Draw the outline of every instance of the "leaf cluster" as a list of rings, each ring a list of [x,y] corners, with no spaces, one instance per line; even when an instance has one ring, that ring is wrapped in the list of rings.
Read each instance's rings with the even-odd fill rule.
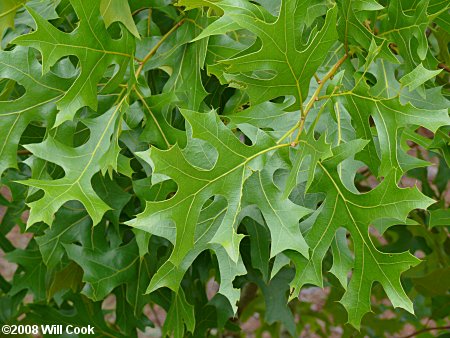
[[[273,336],[299,336],[306,329],[328,337],[333,327],[341,327],[341,336],[379,336],[402,333],[406,323],[426,332],[422,318],[443,327],[449,312],[449,245],[450,85],[450,3],[438,0],[413,1],[405,0],[180,0],[174,4],[169,0],[8,0],[0,2],[0,171],[4,212],[0,229],[0,245],[6,260],[19,266],[12,278],[0,277],[0,322],[95,325],[97,336],[136,337],[138,331],[155,330],[165,337],[243,335],[242,325],[257,312],[261,316],[255,334],[269,333]],[[320,311],[312,310],[305,297],[315,286],[328,291]],[[15,226],[32,235],[25,247],[17,248],[8,239]],[[113,311],[101,306],[114,298]]]

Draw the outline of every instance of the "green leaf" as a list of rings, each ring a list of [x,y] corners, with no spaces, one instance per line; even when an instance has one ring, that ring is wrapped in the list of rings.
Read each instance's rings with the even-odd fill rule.
[[[259,130],[255,138],[262,147],[248,146],[241,143],[220,121],[214,112],[203,114],[187,111],[181,111],[192,128],[192,136],[209,142],[218,152],[217,160],[212,170],[202,170],[192,165],[177,145],[166,151],[151,149],[149,160],[153,163],[155,174],[163,174],[172,177],[179,187],[175,196],[168,200],[157,202],[147,202],[145,211],[129,224],[132,226],[166,238],[174,244],[174,249],[169,259],[158,271],[151,281],[148,291],[153,291],[162,286],[167,286],[176,292],[179,288],[180,282],[187,268],[199,253],[207,248],[213,249],[218,257],[221,276],[221,285],[219,292],[227,297],[234,309],[238,296],[231,283],[235,276],[244,273],[242,261],[239,257],[238,245],[242,237],[235,232],[244,192],[243,187],[252,170],[257,170],[260,166],[260,157],[271,150],[272,141]],[[204,216],[200,217],[205,203],[215,195],[223,196],[225,200],[211,204],[204,212]],[[285,201],[296,214],[297,220],[307,213],[304,208],[296,207]],[[214,226],[207,227],[208,222],[202,221],[206,217]],[[271,187],[271,194],[277,194],[275,187]],[[295,227],[290,218],[289,227]],[[298,250],[299,244],[291,245]],[[284,250],[277,246],[274,250]],[[296,234],[301,235],[298,229]],[[273,150],[279,147],[273,146]]]
[[[67,91],[57,102],[57,106],[60,111],[57,116],[55,125],[59,125],[65,121],[71,120],[79,109],[87,106],[97,111],[97,85],[104,76],[106,69],[112,64],[119,64],[119,70],[108,83],[108,87],[115,88],[122,79],[132,58],[134,47],[134,41],[129,35],[124,33],[120,39],[113,39],[107,31],[104,23],[100,18],[100,3],[95,1],[70,0],[71,4],[74,8],[80,21],[78,26],[71,34],[62,32],[41,17],[29,7],[28,9],[37,24],[37,31],[15,38],[12,43],[37,48],[42,54],[43,61],[42,65],[44,74],[48,72],[53,65],[64,56],[73,55],[77,57],[81,68],[80,74]]]
[[[322,286],[322,261],[333,240],[335,233],[340,226],[344,227],[349,231],[353,245],[355,258],[352,276],[341,301],[348,313],[348,322],[358,329],[365,313],[370,312],[370,296],[372,285],[376,280],[381,284],[394,307],[401,307],[413,313],[412,303],[406,295],[400,283],[400,274],[416,264],[420,261],[408,252],[391,254],[378,251],[369,236],[368,228],[372,221],[382,218],[393,217],[403,221],[410,211],[416,208],[426,208],[434,202],[415,189],[402,189],[398,188],[393,174],[385,177],[378,187],[368,193],[362,194],[356,194],[349,191],[342,185],[336,166],[350,154],[357,152],[362,148],[354,143],[348,143],[340,146],[332,152],[336,155],[319,164],[320,172],[311,188],[311,192],[326,192],[326,199],[317,211],[317,215],[312,226],[305,236],[306,241],[311,248],[310,261],[298,256],[296,260],[297,274],[291,283],[293,290],[293,295],[298,295],[301,286],[309,283]],[[342,279],[343,271],[336,276]]]
[[[400,83],[404,86],[408,87],[410,92],[423,84],[427,81],[431,79],[436,77],[442,70],[431,71],[427,69],[420,63],[414,70],[409,73],[405,75],[400,79]]]
[[[8,32],[5,36],[2,42],[2,46],[8,46],[13,39],[18,36],[28,33],[30,29],[36,29],[36,24],[32,17],[29,13],[26,8],[30,8],[39,14],[43,18],[47,20],[59,20],[59,15],[56,11],[56,9],[62,0],[27,0],[25,6],[19,10],[14,20],[15,24],[14,30]]]
[[[429,224],[430,228],[438,226],[446,226],[450,225],[450,210],[448,209],[436,209],[438,210],[434,210],[430,211],[430,215]]]
[[[337,2],[340,12],[338,24],[338,31],[341,39],[345,44],[357,46],[369,51],[372,41],[375,41],[375,45],[380,46],[380,56],[391,62],[396,63],[398,62],[390,50],[387,43],[385,43],[384,39],[374,35],[372,31],[366,26],[358,16],[360,10],[371,10],[369,11],[379,9],[373,6],[367,7],[363,5],[364,1],[338,0]]]
[[[266,310],[264,318],[265,322],[270,325],[276,322],[280,322],[284,324],[291,336],[295,336],[295,324],[294,317],[287,303],[288,293],[289,290],[288,283],[293,277],[293,270],[283,269],[272,278],[268,284],[265,284],[261,279],[253,277],[253,281],[260,287],[266,304]]]
[[[441,0],[410,1],[406,0],[179,0],[176,4],[171,0],[5,0],[0,2],[0,31],[4,52],[0,51],[0,248],[17,268],[13,277],[0,275],[0,320],[2,324],[95,326],[95,337],[137,337],[140,333],[178,337],[262,335],[281,336],[330,336],[337,332],[345,337],[399,335],[406,322],[419,333],[426,322],[446,327],[448,283],[448,182],[450,157],[449,78],[450,4]],[[323,292],[317,287],[301,289],[305,285],[327,286]],[[24,239],[17,231],[30,233]],[[408,311],[390,311],[397,306]]]
[[[105,314],[101,306],[101,302],[94,303],[87,298],[79,294],[69,296],[67,300],[69,304],[65,304],[61,308],[37,303],[29,305],[30,311],[27,315],[30,325],[42,324],[53,325],[57,324],[62,325],[69,325],[66,323],[71,323],[71,325],[82,327],[87,327],[90,325],[94,327],[95,337],[110,336],[120,338],[131,337],[128,335],[124,335],[117,330],[113,329],[105,320]]]
[[[450,119],[446,109],[435,109],[417,108],[409,103],[402,105],[398,98],[386,99],[373,97],[362,88],[357,87],[344,96],[343,103],[347,109],[352,118],[352,123],[355,128],[357,137],[362,138],[367,140],[371,140],[366,149],[358,158],[365,162],[377,176],[387,176],[393,169],[397,171],[398,178],[404,172],[414,168],[427,165],[426,162],[416,159],[408,155],[399,146],[399,138],[402,128],[412,125],[421,125],[434,132],[440,127],[450,123]],[[369,123],[369,117],[373,118],[376,127],[380,156],[378,154],[374,140],[374,136]]]
[[[193,333],[195,328],[195,323],[194,310],[193,306],[186,301],[184,293],[181,287],[178,292],[173,295],[173,297],[170,309],[167,315],[167,318],[164,324],[163,331],[163,336],[169,335],[175,338],[181,338],[185,336],[185,326],[187,331]]]
[[[207,16],[200,11],[193,11],[188,14],[185,22],[181,22],[182,25],[168,39],[155,54],[146,64],[144,68],[145,71],[158,68],[162,69],[170,76],[168,81],[164,83],[163,89],[163,93],[171,93],[177,96],[179,102],[178,107],[186,109],[199,110],[203,100],[208,94],[205,89],[202,80],[202,71],[206,57],[207,45],[207,39],[200,41],[190,42],[202,29],[208,22]],[[146,49],[157,44],[157,40],[153,38],[151,41],[147,41]]]
[[[243,28],[247,29],[259,37],[262,45],[258,50],[222,61],[222,64],[226,65],[224,77],[231,86],[245,90],[249,94],[252,104],[257,104],[280,96],[291,95],[295,97],[299,107],[308,95],[310,79],[325,59],[325,52],[329,50],[337,37],[335,27],[338,8],[334,7],[328,11],[324,24],[320,31],[314,33],[304,46],[303,44],[300,49],[298,43],[299,35],[295,27],[303,25],[305,20],[300,9],[308,6],[310,1],[306,0],[288,1],[282,1],[279,17],[275,18],[263,8],[243,0],[223,0],[223,1],[211,3],[207,1],[195,2],[221,9],[225,15]],[[180,1],[179,5],[191,5],[189,0]]]
[[[209,37],[213,35],[217,35],[224,34],[231,31],[235,31],[241,28],[238,23],[235,22],[231,17],[227,16],[222,16],[212,23],[205,28],[193,41],[200,40]]]
[[[335,237],[331,245],[333,257],[333,264],[330,272],[337,277],[342,286],[347,290],[348,278],[348,273],[354,266],[354,259],[350,250],[348,246],[347,235],[347,230],[344,228],[340,228],[336,230]]]
[[[373,222],[372,225],[380,234],[385,234],[386,230],[395,225],[400,225],[398,224],[405,225],[417,225],[419,224],[415,221],[411,219],[406,219],[406,223],[394,218],[385,218],[383,219],[379,219]]]
[[[138,275],[138,264],[139,256],[137,253],[137,246],[135,240],[126,245],[104,251],[96,250],[74,244],[64,244],[64,247],[70,259],[76,262],[84,270],[83,281],[87,282],[82,290],[84,294],[95,301],[104,299],[115,287],[124,283],[133,281]]]
[[[244,192],[246,203],[257,205],[263,215],[271,234],[271,242],[270,259],[278,254],[286,250],[292,250],[301,253],[303,256],[308,257],[308,247],[300,231],[299,224],[299,220],[311,212],[309,209],[296,205],[287,198],[283,198],[282,193],[273,182],[273,170],[263,169],[265,170],[253,174],[246,182],[244,188]]]
[[[41,301],[46,299],[46,278],[47,270],[38,249],[29,249],[25,250],[17,249],[6,254],[5,257],[9,262],[18,264],[20,267],[16,272],[14,276],[12,288],[8,291],[10,295],[15,295],[24,290],[28,290],[33,293],[35,301]]]
[[[65,244],[77,242],[84,243],[86,234],[89,233],[92,223],[87,213],[82,209],[78,209],[76,204],[63,206],[60,211],[56,214],[54,226],[46,230],[44,234],[35,238],[42,256],[43,261],[49,269],[56,267],[61,261],[65,252],[63,245]]]
[[[362,10],[371,11],[380,10],[384,8],[384,7],[375,0],[356,0],[354,4],[354,8],[358,10]]]
[[[138,318],[144,306],[150,302],[152,295],[145,295],[145,291],[149,283],[151,278],[154,273],[154,267],[155,261],[157,257],[156,253],[153,255],[146,255],[145,257],[140,255],[139,263],[137,265],[137,274],[133,276],[131,281],[126,284],[126,298],[132,309],[135,318]]]
[[[14,26],[14,18],[16,14],[17,10],[23,6],[26,0],[5,0],[0,3],[0,41],[3,37],[3,34],[6,29]]]
[[[124,0],[101,0],[100,7],[100,11],[105,23],[106,27],[109,27],[112,23],[117,22],[121,22],[128,30],[131,33],[137,38],[139,39],[140,37],[135,24],[132,17],[128,1]]]
[[[50,72],[42,76],[41,67],[31,51],[28,48],[18,47],[11,51],[4,51],[0,52],[0,77],[13,80],[17,82],[25,88],[25,94],[16,100],[6,101],[0,101],[0,127],[2,131],[0,135],[0,175],[6,169],[10,167],[17,168],[17,151],[20,138],[31,121],[39,121],[51,126],[56,112],[54,106],[54,102],[63,96],[65,91],[70,85],[70,80],[61,78]]]
[[[323,135],[316,141],[313,133],[308,133],[307,135],[303,134],[300,139],[298,148],[291,150],[291,154],[293,154],[293,159],[292,168],[288,177],[283,196],[285,198],[289,196],[297,184],[306,181],[306,191],[311,184],[314,177],[316,167],[318,162],[331,156],[331,145],[326,142],[326,135]]]
[[[414,14],[413,16],[407,15],[405,13],[404,5],[401,0],[393,0],[389,2],[388,11],[388,18],[384,22],[384,32],[380,35],[387,36],[389,40],[395,42],[398,48],[400,54],[404,60],[406,69],[411,72],[420,61],[425,60],[428,49],[428,43],[426,37],[425,32],[429,22],[427,11],[429,0],[426,0],[415,3],[412,7]]]
[[[98,196],[110,206],[112,210],[107,212],[106,216],[114,225],[118,226],[120,221],[120,215],[122,211],[125,206],[131,199],[131,195],[123,191],[123,188],[114,180],[108,176],[103,177],[99,174],[93,177],[92,183]]]
[[[146,117],[145,127],[140,137],[141,140],[148,142],[156,146],[160,149],[168,149],[171,145],[178,144],[183,148],[186,144],[186,134],[182,131],[171,126],[168,122],[166,116],[168,115],[169,109],[178,99],[176,95],[172,92],[159,95],[153,95],[150,97],[144,99],[142,108]]]
[[[267,133],[275,138],[279,138],[285,134],[298,120],[298,116],[285,110],[294,103],[293,100],[286,100],[282,103],[275,103],[268,101],[250,107],[242,111],[234,112],[231,114],[225,114],[224,117],[229,121],[228,125],[231,129],[243,124],[250,124],[261,129],[267,130],[272,129]]]
[[[202,71],[206,55],[207,39],[186,44],[177,49],[177,56],[171,59],[175,63],[169,63],[171,70],[171,76],[164,87],[164,91],[168,92],[170,91],[175,93],[181,101],[178,105],[182,108],[196,110],[200,108],[203,100],[208,94],[203,85],[202,80]],[[206,23],[206,17],[199,15],[194,18],[196,25],[191,31],[198,32],[201,26]]]
[[[431,143],[429,145],[429,149],[431,150],[435,150],[439,151],[442,155],[447,164],[447,166],[450,166],[450,134],[449,136],[450,126],[448,125],[441,128],[436,132],[435,137]]]
[[[75,263],[71,262],[65,267],[59,271],[54,274],[51,285],[47,288],[47,301],[51,300],[57,293],[61,291],[65,291],[69,289],[76,293],[81,289],[83,272],[81,268]]]
[[[65,173],[64,177],[56,180],[41,180],[29,179],[20,183],[44,190],[44,196],[36,201],[29,203],[31,210],[27,224],[30,226],[37,222],[42,221],[50,225],[53,223],[53,214],[66,202],[72,200],[80,201],[88,212],[94,224],[99,223],[103,215],[107,210],[111,209],[95,192],[91,184],[92,177],[101,170],[105,170],[110,166],[115,167],[115,163],[111,163],[110,159],[114,160],[117,156],[117,151],[110,140],[111,135],[117,130],[120,113],[118,107],[112,107],[109,111],[94,119],[83,120],[83,123],[90,129],[90,139],[83,145],[73,149],[50,136],[41,143],[26,146],[34,155],[62,167]]]
[[[250,219],[244,219],[243,223],[245,226],[250,238],[251,252],[251,256],[252,266],[257,269],[262,273],[263,279],[264,281],[268,281],[269,277],[270,246],[270,235],[269,231],[265,225],[258,222],[254,220],[249,218]]]
[[[450,288],[450,284],[441,281],[448,281],[450,277],[450,270],[449,266],[444,268],[439,268],[434,270],[426,276],[419,278],[413,278],[414,285],[420,292],[426,295],[437,296],[444,296]]]
[[[228,204],[227,211],[221,224],[211,242],[222,245],[235,262],[238,258],[238,246],[242,236],[236,233],[236,220],[240,209],[242,194],[242,188],[252,168],[258,168],[257,161],[261,155],[268,152],[273,144],[271,140],[260,131],[257,136],[258,146],[247,146],[241,143],[220,121],[214,112],[202,114],[185,110],[181,112],[192,127],[192,137],[205,140],[215,147],[219,155],[213,170],[201,170],[193,166],[184,156],[180,148],[176,145],[165,151],[151,149],[150,156],[154,166],[154,173],[172,177],[178,185],[178,190],[174,197],[168,200],[160,202],[148,202],[145,211],[136,218],[130,225],[153,233],[158,232],[159,220],[164,219],[167,223],[174,222],[177,230],[174,250],[169,260],[177,267],[193,246],[195,230],[202,207],[209,198],[217,194],[224,196]]]

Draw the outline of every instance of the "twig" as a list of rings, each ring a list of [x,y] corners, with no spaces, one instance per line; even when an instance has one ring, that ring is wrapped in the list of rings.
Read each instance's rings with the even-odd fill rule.
[[[303,114],[302,115],[299,126],[298,125],[299,130],[297,136],[295,140],[295,143],[297,143],[303,130],[306,118],[309,112],[314,105],[315,102],[318,101],[318,97],[322,89],[327,81],[333,77],[339,68],[347,58],[349,54],[345,54],[332,68],[322,80],[311,98],[307,104]]]
[[[139,74],[143,70],[144,66],[157,51],[167,38],[181,26],[181,25],[187,20],[183,19],[180,21],[167,32],[158,42],[149,52],[142,60],[139,67],[136,72],[136,78]]]
[[[146,6],[139,8],[135,10],[135,11],[130,14],[133,16],[134,16],[142,11],[147,10],[145,9],[149,9],[149,7],[144,7]]]
[[[292,134],[295,130],[299,130],[295,141],[294,142],[295,144],[298,143],[299,138],[303,130],[306,118],[309,112],[313,106],[316,101],[318,101],[318,97],[326,82],[333,77],[339,68],[344,62],[347,58],[349,54],[345,54],[331,69],[320,82],[319,85],[308,102],[302,114],[301,115],[300,119],[293,128],[292,128],[277,141],[277,144],[281,143],[285,139]]]
[[[321,82],[320,78],[318,77],[317,73],[314,73],[314,77],[317,83],[320,84]]]
[[[445,71],[450,73],[450,66],[447,65],[443,63],[439,63],[438,66],[438,68],[443,69]]]
[[[432,327],[428,328],[424,328],[413,333],[407,336],[401,337],[404,338],[409,338],[414,337],[424,332],[436,330],[443,330],[450,329],[450,325],[448,326]]]

